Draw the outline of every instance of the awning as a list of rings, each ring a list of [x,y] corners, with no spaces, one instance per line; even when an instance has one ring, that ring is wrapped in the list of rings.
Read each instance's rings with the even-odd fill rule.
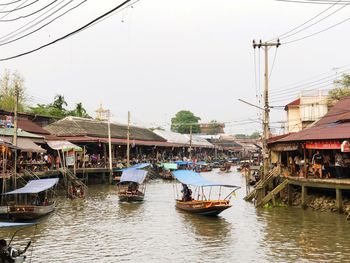
[[[61,141],[47,141],[47,143],[51,149],[57,150],[68,151],[74,150],[75,151],[82,151],[82,148],[68,141],[63,140]]]
[[[166,170],[177,170],[178,168],[176,163],[163,163],[159,166],[165,169]]]
[[[17,148],[18,148],[23,152],[31,152],[40,153],[44,153],[47,151],[36,144],[35,144],[32,138],[17,137]],[[8,142],[12,144],[13,137],[3,137],[3,140]]]
[[[52,178],[50,179],[44,179],[32,180],[30,181],[23,187],[10,192],[4,193],[5,195],[16,194],[32,194],[41,192],[51,188],[57,184],[59,180],[59,178]]]
[[[180,166],[185,165],[190,165],[194,162],[190,161],[175,161],[176,164]]]
[[[184,184],[189,185],[200,187],[213,186],[220,186],[234,188],[240,188],[240,187],[233,185],[218,183],[209,181],[200,176],[200,174],[193,171],[187,170],[178,170],[173,172],[174,177],[179,181]]]
[[[122,177],[121,175],[120,182],[134,182],[140,184],[144,181],[147,174],[147,171],[145,170],[141,170],[134,168],[130,168],[123,170]]]
[[[152,165],[149,163],[138,163],[140,164],[136,164],[129,168],[131,168],[142,169],[148,167]]]

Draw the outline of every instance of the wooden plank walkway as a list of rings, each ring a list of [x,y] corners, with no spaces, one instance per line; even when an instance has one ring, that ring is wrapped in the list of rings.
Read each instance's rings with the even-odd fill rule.
[[[350,190],[350,178],[342,179],[335,179],[333,178],[329,179],[309,178],[300,177],[286,176],[280,176],[288,179],[289,184],[294,185],[309,187],[314,188],[320,188],[339,189]]]

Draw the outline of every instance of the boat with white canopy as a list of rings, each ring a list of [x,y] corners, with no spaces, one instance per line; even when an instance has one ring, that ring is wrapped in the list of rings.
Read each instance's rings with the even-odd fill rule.
[[[55,207],[55,199],[56,194],[53,188],[58,184],[59,178],[53,178],[49,179],[44,179],[32,180],[27,183],[24,187],[8,192],[4,194],[9,198],[11,196],[15,197],[17,194],[17,198],[12,198],[16,201],[8,201],[8,212],[10,217],[15,220],[30,220],[38,218],[46,215],[54,211]]]
[[[146,188],[146,185],[145,180],[148,172],[149,171],[140,169],[133,167],[129,168],[127,168],[123,170],[120,180],[120,183],[117,185],[118,189],[119,200],[122,201],[132,202],[135,201],[143,201],[144,199],[145,192]],[[143,168],[147,166],[137,166]]]
[[[172,172],[174,176],[182,185],[182,197],[177,196],[176,201],[176,207],[182,210],[193,213],[203,215],[207,215],[214,216],[231,207],[230,200],[232,196],[236,190],[240,189],[240,187],[233,185],[220,183],[209,181],[204,178],[200,176],[200,174],[193,171],[185,170],[180,170]],[[214,199],[211,198],[212,190],[213,187],[218,188],[218,198]],[[229,192],[223,199],[222,197],[222,188],[228,188]],[[190,187],[194,187],[194,193],[192,190]]]

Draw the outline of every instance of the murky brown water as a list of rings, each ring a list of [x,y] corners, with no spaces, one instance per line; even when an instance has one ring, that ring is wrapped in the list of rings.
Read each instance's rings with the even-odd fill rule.
[[[90,187],[89,196],[86,201],[59,199],[59,208],[39,225],[33,240],[32,262],[183,262],[350,262],[350,225],[342,215],[317,212],[295,208],[255,209],[253,205],[242,200],[245,193],[244,187],[237,192],[237,197],[233,198],[233,207],[225,211],[217,218],[210,218],[188,214],[175,209],[173,183],[156,180],[148,184],[145,203],[131,204],[119,203],[114,186],[99,185]],[[229,183],[244,186],[244,178],[238,173],[222,174],[215,171],[204,175],[209,178]],[[34,227],[20,232],[17,238],[27,238],[35,231]],[[0,230],[0,235],[8,238],[13,230]]]

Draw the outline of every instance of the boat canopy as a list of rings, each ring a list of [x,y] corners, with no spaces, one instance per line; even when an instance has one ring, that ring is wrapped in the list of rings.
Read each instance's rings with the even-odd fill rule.
[[[194,162],[190,161],[175,161],[176,164],[181,166],[182,165],[190,165]]]
[[[137,168],[130,168],[123,170],[122,177],[121,175],[120,182],[134,182],[140,184],[144,181],[148,171],[136,169]]]
[[[187,170],[178,170],[173,172],[174,177],[179,181],[184,184],[189,185],[200,187],[213,186],[220,186],[234,188],[240,188],[240,187],[233,185],[218,183],[210,181],[207,180],[200,176],[200,174],[193,171]]]
[[[208,164],[204,161],[200,161],[195,164],[199,165],[206,165]]]
[[[0,228],[5,228],[16,227],[29,226],[37,224],[35,223],[24,223],[8,222],[0,222]]]
[[[27,183],[24,187],[5,193],[4,192],[5,195],[16,194],[32,194],[41,192],[51,188],[57,184],[59,180],[59,178],[52,178],[50,179],[44,179],[32,180]]]
[[[161,163],[160,167],[164,168],[166,170],[177,170],[178,168],[176,163]]]
[[[131,168],[142,169],[148,167],[152,165],[149,163],[138,163],[140,164],[136,164],[129,168]]]

